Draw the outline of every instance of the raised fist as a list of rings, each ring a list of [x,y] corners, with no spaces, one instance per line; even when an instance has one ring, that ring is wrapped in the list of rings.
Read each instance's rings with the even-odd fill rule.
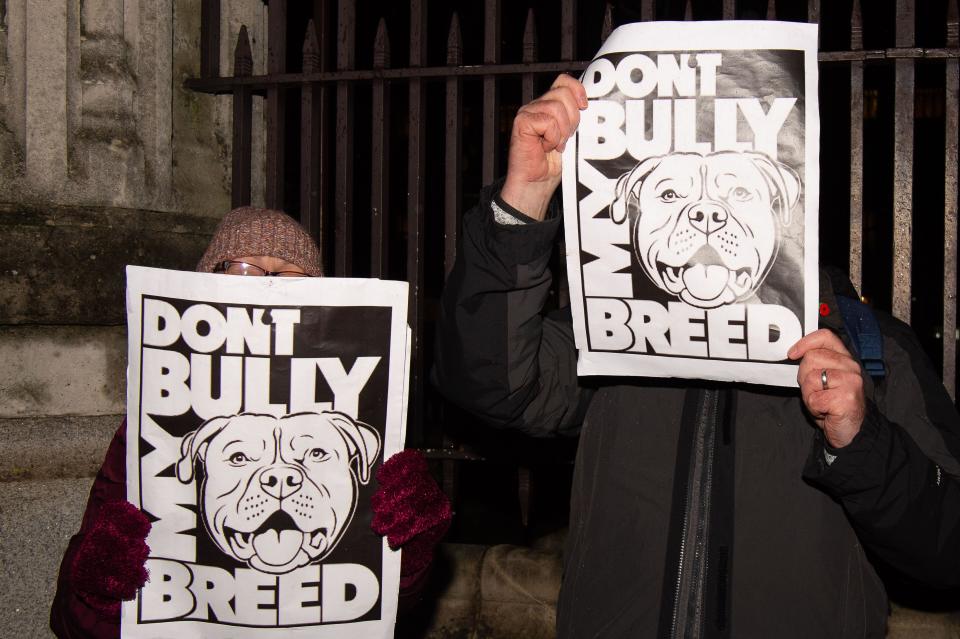
[[[543,219],[554,191],[560,182],[561,172],[561,152],[579,124],[580,110],[587,108],[587,98],[585,90],[581,83],[569,75],[560,74],[547,93],[520,108],[513,122],[508,159],[507,177],[501,192],[502,199],[512,207],[537,220]]]

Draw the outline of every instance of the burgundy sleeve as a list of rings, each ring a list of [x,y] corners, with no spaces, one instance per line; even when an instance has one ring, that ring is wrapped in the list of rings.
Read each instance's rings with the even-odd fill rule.
[[[75,590],[71,581],[71,569],[78,547],[95,520],[101,507],[107,502],[126,499],[126,424],[125,419],[116,432],[109,446],[103,463],[93,483],[79,532],[71,538],[61,563],[58,577],[56,594],[51,608],[50,625],[55,635],[61,639],[114,639],[120,636],[120,617],[105,618],[103,614],[85,602]]]

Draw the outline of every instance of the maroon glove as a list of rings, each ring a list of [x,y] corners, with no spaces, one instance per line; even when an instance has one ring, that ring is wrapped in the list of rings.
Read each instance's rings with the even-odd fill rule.
[[[408,589],[425,574],[432,561],[435,547],[448,529],[452,516],[450,502],[428,471],[426,460],[417,450],[407,449],[396,454],[384,463],[378,471],[376,477],[379,487],[370,500],[374,516],[370,526],[376,534],[387,536],[389,546],[394,549],[402,548],[400,590]]]
[[[119,616],[121,600],[132,600],[149,576],[144,564],[150,551],[145,541],[151,525],[146,515],[126,500],[108,502],[103,505],[88,532],[81,541],[71,566],[71,577],[76,592],[94,608],[106,615]]]

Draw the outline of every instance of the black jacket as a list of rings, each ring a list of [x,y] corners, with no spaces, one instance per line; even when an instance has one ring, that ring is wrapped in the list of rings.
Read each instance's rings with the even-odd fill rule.
[[[575,432],[582,422],[573,488],[570,528],[558,612],[559,637],[884,637],[888,607],[884,589],[861,544],[900,571],[937,583],[960,581],[956,540],[960,508],[955,477],[960,475],[960,419],[908,327],[885,315],[880,317],[888,375],[876,385],[868,380],[868,414],[860,434],[827,466],[820,432],[806,415],[797,389],[652,379],[576,379],[576,350],[568,318],[541,316],[552,278],[547,264],[560,222],[556,215],[544,222],[512,226],[496,224],[489,208],[494,189],[486,189],[478,206],[465,216],[458,255],[443,298],[435,378],[445,396],[492,424],[541,436]],[[845,337],[829,281],[823,278],[821,297],[832,311],[822,321]]]

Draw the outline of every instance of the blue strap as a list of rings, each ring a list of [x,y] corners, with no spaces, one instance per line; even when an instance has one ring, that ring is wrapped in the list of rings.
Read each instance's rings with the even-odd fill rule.
[[[885,369],[883,361],[883,340],[878,321],[870,307],[857,299],[838,295],[836,298],[846,330],[861,362],[869,375],[875,378],[879,378],[885,376]]]

